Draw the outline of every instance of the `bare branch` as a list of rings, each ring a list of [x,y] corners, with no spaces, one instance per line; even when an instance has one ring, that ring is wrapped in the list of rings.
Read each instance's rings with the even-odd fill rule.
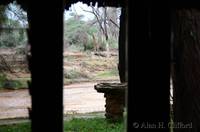
[[[96,18],[103,33],[105,34],[105,31],[101,23],[101,21],[98,16],[95,12],[93,8],[93,11],[84,10],[83,8],[80,8],[84,11],[90,13],[92,13]]]
[[[22,21],[23,23],[26,23],[27,20],[26,20],[26,18],[23,13],[23,14],[21,9],[19,13],[18,14],[17,11],[10,8],[10,6],[7,6],[7,9],[13,13],[14,13],[15,16],[18,18],[18,20]],[[20,13],[20,14],[19,14]]]
[[[90,23],[89,24],[89,25],[93,25],[97,23],[99,21],[94,21]]]
[[[107,41],[108,39],[107,27],[106,23],[107,15],[107,8],[105,6],[104,11],[104,32],[105,30],[104,34]]]
[[[116,27],[120,28],[120,26],[111,19],[108,20],[116,26]]]

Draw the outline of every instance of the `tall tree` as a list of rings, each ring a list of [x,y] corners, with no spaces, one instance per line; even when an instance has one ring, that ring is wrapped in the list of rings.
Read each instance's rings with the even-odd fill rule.
[[[109,43],[108,39],[109,41],[109,36],[111,35],[116,36],[114,35],[118,36],[115,38],[118,38],[119,32],[119,25],[117,21],[117,15],[118,15],[116,11],[118,11],[114,8],[105,7],[99,8],[98,7],[98,3],[96,6],[90,5],[90,6],[92,10],[93,11],[85,10],[83,8],[83,12],[84,11],[91,13],[95,16],[95,20],[96,19],[94,23],[97,23],[99,26],[99,28],[102,34],[101,37],[103,42],[105,42],[107,54],[108,57],[110,53],[109,54],[110,47]],[[115,29],[118,28],[117,30]]]

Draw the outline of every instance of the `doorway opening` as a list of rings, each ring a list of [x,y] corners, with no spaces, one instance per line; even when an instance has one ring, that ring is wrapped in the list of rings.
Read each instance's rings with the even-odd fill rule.
[[[68,10],[65,10],[64,15],[64,54],[63,52],[64,60],[64,100],[63,98],[64,106],[64,119],[68,121],[65,127],[68,131],[76,130],[79,131],[83,131],[83,127],[85,131],[98,130],[102,129],[108,131],[108,130],[123,131],[125,127],[123,120],[120,124],[115,124],[113,128],[110,127],[114,124],[107,123],[105,115],[106,113],[106,99],[103,93],[98,93],[94,88],[96,84],[103,83],[120,83],[119,71],[118,70],[119,56],[118,52],[119,49],[118,44],[119,38],[120,22],[121,8],[107,7],[98,7],[98,3],[89,5],[83,4],[82,2],[78,2],[71,5]],[[69,125],[70,123],[75,125]]]

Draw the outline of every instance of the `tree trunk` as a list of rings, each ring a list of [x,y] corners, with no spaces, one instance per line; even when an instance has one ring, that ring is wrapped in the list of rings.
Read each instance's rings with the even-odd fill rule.
[[[178,128],[173,130],[176,132],[200,132],[200,10],[194,9],[182,9],[176,10],[172,13],[176,15],[173,20],[174,39],[174,43],[173,47],[174,51],[175,63],[173,67],[173,71],[172,75],[174,87],[174,121],[175,125],[182,124],[184,125],[175,126]],[[183,128],[187,126],[187,128]]]
[[[106,22],[107,16],[107,7],[104,7],[104,31],[105,39],[106,47],[107,57],[110,57],[110,51],[109,47],[108,38],[107,26]]]

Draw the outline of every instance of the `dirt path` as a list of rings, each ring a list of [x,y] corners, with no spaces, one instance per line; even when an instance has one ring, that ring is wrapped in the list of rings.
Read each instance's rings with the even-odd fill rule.
[[[104,95],[100,93],[97,93],[95,89],[94,91],[94,85],[97,83],[83,83],[79,84],[74,84],[66,86],[64,86],[64,113],[67,114],[86,113],[91,112],[95,112],[104,111],[105,109],[105,102]],[[27,88],[23,90],[18,90],[12,91],[14,90],[1,91],[0,94],[0,119],[11,118],[15,118],[28,117],[28,112],[27,108],[31,106],[30,96],[29,96]]]
[[[69,85],[64,87],[64,113],[67,114],[86,113],[91,112],[104,111],[105,109],[104,107],[105,103],[104,94],[99,93],[98,94],[94,88],[94,85],[97,83],[80,83],[82,84],[77,84]]]

